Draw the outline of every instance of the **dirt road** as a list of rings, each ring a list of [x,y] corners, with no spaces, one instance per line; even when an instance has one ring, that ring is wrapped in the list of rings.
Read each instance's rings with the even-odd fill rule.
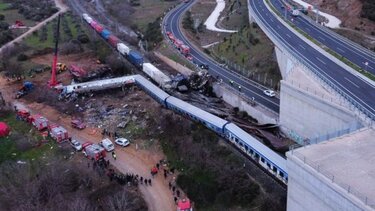
[[[71,117],[60,113],[52,107],[43,104],[35,103],[30,103],[26,104],[20,101],[17,101],[13,99],[17,85],[7,81],[6,79],[0,76],[0,89],[6,102],[11,102],[19,108],[26,108],[33,113],[39,113],[46,117],[51,121],[59,124],[68,129],[73,138],[75,138],[82,142],[89,141],[98,143],[102,138],[101,129],[95,128],[87,128],[81,131],[71,128],[70,123]],[[123,148],[116,146],[117,161],[115,160],[109,155],[108,157],[112,165],[114,166],[123,173],[133,173],[151,179],[150,169],[164,156],[159,152],[152,152],[144,150],[137,150],[133,143],[129,147]],[[167,180],[165,180],[162,174],[157,174],[152,181],[152,186],[140,185],[140,190],[148,206],[149,210],[154,211],[164,211],[175,210],[175,207],[172,194],[168,187],[168,183],[172,176],[168,176]],[[82,159],[86,161],[82,154]]]
[[[13,46],[14,43],[22,41],[25,38],[43,26],[47,23],[52,20],[60,14],[65,12],[69,9],[68,8],[64,3],[63,5],[62,0],[54,0],[55,2],[56,7],[59,8],[59,11],[50,17],[44,20],[36,25],[32,27],[26,32],[15,39],[7,43],[0,48],[0,55],[5,48]]]

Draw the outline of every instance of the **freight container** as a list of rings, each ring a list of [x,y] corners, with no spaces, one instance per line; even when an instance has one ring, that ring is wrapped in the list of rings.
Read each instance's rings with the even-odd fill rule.
[[[91,23],[93,19],[87,14],[85,14],[87,13],[83,14],[83,18],[84,18],[86,22],[90,24]]]
[[[101,32],[101,36],[105,39],[108,40],[109,36],[110,38],[111,32],[109,30],[105,29]]]
[[[117,45],[117,49],[121,54],[125,56],[129,54],[130,48],[124,44],[122,43],[118,43]]]
[[[170,88],[171,80],[170,78],[153,65],[150,63],[144,63],[143,65],[143,69],[142,69],[145,73],[162,87],[165,88]]]
[[[142,67],[143,62],[143,58],[141,54],[139,52],[132,50],[131,50],[128,55],[128,60],[133,64],[138,67]]]
[[[117,48],[117,44],[119,43],[119,38],[115,37],[117,36],[111,35],[110,35],[108,39],[108,41],[111,45],[112,47]]]
[[[92,26],[96,32],[101,33],[103,30],[104,29],[103,26],[102,26],[98,23],[94,21],[93,21],[89,24]]]

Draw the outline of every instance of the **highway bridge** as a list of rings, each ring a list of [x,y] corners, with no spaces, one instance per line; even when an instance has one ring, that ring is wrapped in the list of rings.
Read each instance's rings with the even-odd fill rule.
[[[293,24],[297,27],[322,44],[330,49],[334,51],[338,54],[344,57],[353,63],[373,74],[375,74],[375,52],[369,50],[341,36],[327,28],[317,24],[312,20],[302,15],[298,17],[293,17],[290,12],[285,12],[286,8],[286,2],[280,0],[271,0],[270,2],[274,7],[277,11],[285,17],[290,21],[293,19]]]
[[[339,64],[327,57],[323,52],[324,50],[315,48],[305,41],[307,39],[302,39],[301,36],[293,32],[291,28],[271,11],[267,6],[265,1],[253,0],[248,1],[251,10],[250,12],[262,29],[274,43],[279,48],[288,53],[290,56],[295,58],[311,71],[315,73],[317,76],[343,96],[361,111],[374,121],[375,119],[375,87],[371,84],[361,78],[354,75]]]

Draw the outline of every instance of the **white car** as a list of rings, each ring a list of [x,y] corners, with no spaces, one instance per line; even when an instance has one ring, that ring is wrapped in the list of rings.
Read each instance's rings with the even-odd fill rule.
[[[129,145],[131,143],[125,138],[119,138],[115,140],[115,143],[119,145],[124,147]]]
[[[82,144],[76,140],[73,139],[70,143],[71,146],[77,151],[83,150],[82,149]]]
[[[276,95],[275,91],[271,90],[264,90],[263,93],[268,96],[270,97],[274,97]]]

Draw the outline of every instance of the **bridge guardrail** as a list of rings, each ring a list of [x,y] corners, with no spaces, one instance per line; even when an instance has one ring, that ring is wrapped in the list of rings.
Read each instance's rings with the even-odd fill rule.
[[[249,10],[259,26],[261,26],[262,29],[267,35],[274,43],[277,43],[283,47],[286,50],[282,52],[288,55],[287,56],[293,60],[293,61],[302,65],[303,69],[307,70],[307,72],[313,72],[316,77],[329,86],[329,88],[344,97],[350,104],[354,106],[357,111],[360,112],[370,119],[370,125],[375,119],[375,114],[371,113],[368,109],[365,108],[355,100],[344,92],[319,72],[316,68],[312,66],[308,63],[301,57],[293,52],[293,50],[282,42],[277,36],[274,36],[273,32],[270,31],[259,18],[259,17],[254,14],[256,14],[252,7],[251,8],[250,3],[248,6]]]
[[[299,159],[305,164],[309,166],[327,178],[333,183],[340,187],[345,191],[354,196],[364,203],[366,205],[370,207],[375,208],[375,200],[369,197],[357,190],[353,187],[349,185],[342,181],[341,181],[327,170],[323,168],[318,164],[308,159],[303,155],[301,153],[297,152],[293,149],[291,151],[292,155],[296,156]],[[341,195],[341,194],[337,192],[337,193]]]

